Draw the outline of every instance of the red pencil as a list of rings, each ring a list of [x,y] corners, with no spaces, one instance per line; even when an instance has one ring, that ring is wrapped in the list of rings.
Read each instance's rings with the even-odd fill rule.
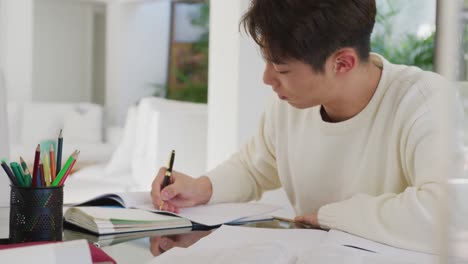
[[[36,149],[34,162],[33,169],[33,177],[32,182],[34,187],[40,187],[42,186],[37,186],[37,178],[39,170],[40,152],[40,144],[38,144]]]
[[[40,187],[46,187],[45,175],[44,171],[44,167],[42,161],[40,161],[39,166],[41,173],[41,186],[37,186]]]
[[[75,155],[74,153],[74,158],[72,164],[71,164],[62,178],[59,183],[58,186],[60,186],[64,185],[65,182],[68,176],[71,172],[77,160],[80,153],[79,150]]]

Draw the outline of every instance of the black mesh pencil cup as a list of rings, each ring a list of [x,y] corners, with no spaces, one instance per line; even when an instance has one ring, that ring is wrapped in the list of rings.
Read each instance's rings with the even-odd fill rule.
[[[14,243],[38,241],[61,241],[62,237],[63,225],[62,221],[63,213],[63,186],[38,188],[21,187],[11,186],[10,205],[10,230],[9,237],[10,243]]]

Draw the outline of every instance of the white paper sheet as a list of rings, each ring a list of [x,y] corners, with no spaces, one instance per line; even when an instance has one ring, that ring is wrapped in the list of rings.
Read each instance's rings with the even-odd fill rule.
[[[63,263],[72,264],[92,264],[91,254],[87,240],[77,240],[68,242],[50,244],[24,247],[0,250],[0,257],[1,263],[29,264],[34,263],[42,263],[59,264]]]
[[[435,263],[436,257],[407,250],[405,255],[399,255],[395,253],[401,250],[376,243],[379,247],[370,241],[338,231],[329,232],[309,229],[275,229],[223,226],[217,230],[188,248],[174,248],[152,260],[149,264],[182,263],[199,264],[214,263],[289,263],[304,264],[308,263],[355,264],[420,264]],[[348,244],[374,250],[378,253],[342,246]],[[274,262],[278,259],[282,262]]]
[[[223,226],[208,236],[202,239],[187,249],[172,249],[153,260],[150,264],[175,263],[189,263],[193,264],[200,263],[206,264],[207,263],[296,263],[298,254],[303,251],[311,245],[315,245],[326,238],[327,232],[319,230],[299,229],[273,229]],[[222,262],[212,261],[214,258]]]
[[[198,223],[209,226],[214,226],[232,222],[244,218],[269,214],[281,208],[277,206],[257,203],[221,203],[223,204],[204,205],[188,208],[181,208],[179,214],[174,214]],[[158,212],[159,210],[155,209],[152,205],[146,205],[144,206],[137,206],[137,208]]]
[[[329,244],[338,245],[350,245],[369,250],[373,251],[381,255],[391,256],[397,259],[408,261],[410,263],[423,263],[427,264],[436,263],[437,259],[436,255],[427,254],[414,251],[406,250],[389,246],[376,242],[343,232],[335,230],[330,230],[325,243]]]

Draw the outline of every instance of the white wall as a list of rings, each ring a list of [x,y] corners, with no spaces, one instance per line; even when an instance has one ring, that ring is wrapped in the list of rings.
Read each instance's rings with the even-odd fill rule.
[[[211,169],[226,159],[235,152],[257,132],[259,119],[266,105],[267,101],[272,94],[272,90],[261,82],[264,68],[264,63],[256,44],[244,33],[239,33],[239,21],[250,1],[246,0],[237,1],[211,0],[210,5],[210,52],[209,71],[208,138],[207,168]],[[283,189],[264,193],[261,202],[279,205],[284,209],[278,215],[292,217],[294,213],[292,208]]]
[[[2,64],[4,69],[5,83],[7,91],[8,101],[30,101],[32,98],[32,53],[33,41],[32,37],[33,27],[32,17],[33,11],[33,0],[3,0],[1,13],[2,29],[1,35],[3,60]]]
[[[92,95],[92,54],[93,32],[93,9],[95,4],[86,2],[55,0],[35,0],[34,15],[34,21],[33,78],[33,101],[42,101],[90,102]]]
[[[210,47],[209,80],[208,162],[207,167],[212,168],[230,156],[257,131],[259,118],[265,106],[266,99],[271,92],[262,82],[262,77],[264,64],[255,43],[243,33],[239,33],[239,21],[247,6],[249,0],[235,1],[211,0],[210,13]]]
[[[101,105],[105,105],[106,74],[106,17],[105,10],[94,13],[93,38],[93,49],[92,58],[93,62],[92,75],[93,88],[92,95],[92,102]]]
[[[260,117],[264,110],[268,99],[274,94],[271,88],[263,83],[263,73],[265,65],[264,61],[260,54],[257,44],[246,35],[243,32],[240,41],[240,47],[239,51],[241,56],[239,63],[239,80],[238,97],[239,101],[238,116],[238,145],[240,146],[246,143],[257,131],[259,127],[258,124]]]
[[[9,157],[9,146],[7,122],[6,103],[6,90],[4,86],[4,82],[3,75],[0,69],[0,159],[5,157]],[[9,182],[8,178],[2,169],[0,169],[0,206],[7,206],[9,201]],[[2,7],[0,4],[0,13]]]
[[[128,107],[136,102],[141,98],[153,94],[155,89],[151,84],[166,84],[169,46],[170,0],[156,0],[123,4],[123,5],[109,3],[107,26],[108,24],[107,55],[108,76],[106,94],[106,104],[109,110],[109,122],[115,124],[122,124]]]
[[[5,18],[5,14],[6,14],[4,6],[4,0],[0,0],[0,68],[3,72],[4,64],[4,45],[5,29],[6,29],[4,20]]]

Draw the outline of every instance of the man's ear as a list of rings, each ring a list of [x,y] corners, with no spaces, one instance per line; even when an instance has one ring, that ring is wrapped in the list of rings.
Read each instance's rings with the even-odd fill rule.
[[[345,49],[341,49],[335,53],[332,57],[333,68],[333,72],[336,74],[342,73],[346,73],[350,71],[357,65],[358,57],[358,56],[355,50],[351,48],[343,48]]]

